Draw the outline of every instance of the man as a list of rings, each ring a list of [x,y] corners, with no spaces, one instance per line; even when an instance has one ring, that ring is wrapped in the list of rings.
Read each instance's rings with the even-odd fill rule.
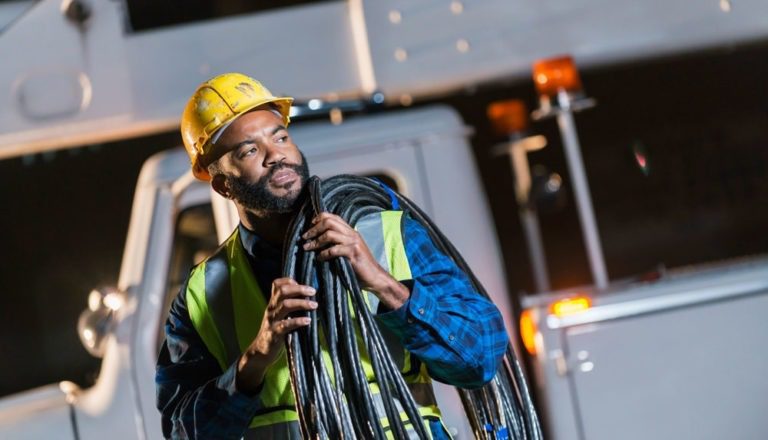
[[[309,325],[309,318],[292,316],[316,308],[314,288],[280,276],[282,240],[309,176],[306,160],[287,132],[291,99],[275,97],[257,81],[242,74],[223,74],[203,83],[191,98],[182,117],[182,133],[196,178],[210,181],[215,191],[236,204],[241,224],[215,254],[194,269],[172,305],[166,327],[166,340],[157,363],[157,403],[162,415],[164,436],[176,438],[296,438],[300,435],[288,375],[284,345],[286,334]],[[348,258],[362,287],[379,298],[375,316],[381,328],[395,335],[406,351],[410,371],[402,370],[409,387],[426,386],[429,392],[414,396],[433,438],[447,438],[429,383],[429,377],[461,387],[479,387],[492,378],[508,343],[499,310],[474,291],[466,275],[435,248],[424,228],[406,216],[397,217],[402,223],[402,243],[410,280],[381,266],[361,235],[339,217],[328,213],[317,216],[303,236],[305,250],[316,251],[318,259]]]

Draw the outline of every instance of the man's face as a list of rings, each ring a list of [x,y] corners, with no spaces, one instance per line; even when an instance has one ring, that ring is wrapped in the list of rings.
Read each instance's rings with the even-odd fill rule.
[[[252,111],[241,116],[229,126],[216,143],[229,151],[221,157],[220,163],[225,176],[224,187],[229,196],[246,208],[252,211],[266,213],[288,213],[295,209],[300,194],[309,177],[308,169],[305,158],[293,142],[280,116],[269,109]]]

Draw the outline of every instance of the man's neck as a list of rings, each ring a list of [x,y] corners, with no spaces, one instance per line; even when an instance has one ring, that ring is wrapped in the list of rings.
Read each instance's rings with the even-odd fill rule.
[[[275,247],[281,248],[293,213],[280,214],[257,212],[250,211],[238,206],[238,213],[241,221],[246,228],[256,233],[259,237]]]

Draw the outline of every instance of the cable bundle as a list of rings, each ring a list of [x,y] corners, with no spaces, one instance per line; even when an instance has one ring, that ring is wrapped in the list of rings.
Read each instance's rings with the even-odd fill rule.
[[[289,227],[283,255],[283,276],[292,278],[301,284],[318,285],[318,309],[308,312],[312,324],[289,335],[287,345],[289,367],[303,438],[338,439],[344,438],[385,439],[390,430],[395,439],[430,438],[402,375],[393,361],[373,316],[369,311],[349,260],[338,258],[324,262],[315,260],[315,252],[305,252],[298,241],[316,213],[329,212],[338,215],[353,227],[362,218],[369,214],[398,208],[406,211],[426,229],[436,246],[467,274],[478,292],[488,298],[487,294],[458,252],[423,212],[409,200],[368,178],[346,175],[341,175],[322,181],[315,176],[309,181],[307,198]],[[460,397],[477,439],[541,439],[539,423],[520,367],[509,345],[506,355],[495,377],[485,386],[476,390],[459,389]],[[378,413],[360,358],[361,349],[355,334],[356,326],[362,335],[363,347],[371,362],[383,403],[385,414]],[[385,429],[380,422],[382,416],[387,416],[390,425]],[[407,414],[407,420],[401,421],[400,410]],[[324,360],[323,348],[329,356]]]

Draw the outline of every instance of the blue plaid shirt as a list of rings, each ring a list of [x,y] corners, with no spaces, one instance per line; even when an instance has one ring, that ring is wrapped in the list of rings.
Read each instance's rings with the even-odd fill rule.
[[[446,256],[436,249],[425,229],[417,222],[406,217],[404,227],[406,252],[413,279],[405,283],[411,290],[410,299],[399,309],[390,311],[378,310],[377,319],[397,335],[406,349],[427,365],[429,373],[434,379],[460,387],[469,388],[480,387],[494,376],[508,341],[502,318],[497,308],[474,290],[466,275]],[[186,304],[186,284],[173,302],[166,325],[166,339],[159,356],[156,374],[157,404],[162,414],[162,426],[165,437],[182,438],[240,438],[263,405],[258,395],[250,395],[235,389],[236,363],[222,372],[217,360],[209,353],[190,320]],[[240,225],[241,239],[251,261],[256,277],[264,292],[269,292],[272,280],[280,276],[280,252]],[[438,421],[429,424],[435,438],[447,438]]]

